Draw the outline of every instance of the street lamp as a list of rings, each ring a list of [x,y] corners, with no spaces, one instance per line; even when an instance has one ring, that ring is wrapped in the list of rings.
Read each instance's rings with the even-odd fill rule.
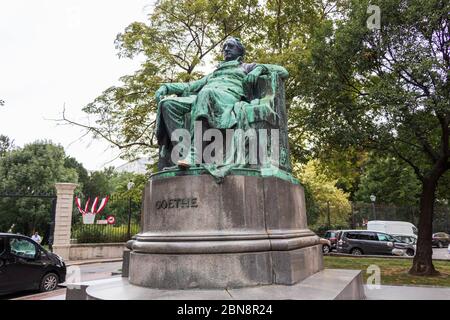
[[[374,217],[374,220],[377,220],[375,206],[376,197],[373,193],[371,196],[370,194],[370,199],[372,202],[372,209]]]
[[[128,222],[128,229],[127,233],[128,237],[128,240],[131,239],[131,203],[132,197],[131,199],[131,194],[129,194],[129,205]],[[131,180],[129,183],[128,181],[127,188],[129,192],[135,185]]]

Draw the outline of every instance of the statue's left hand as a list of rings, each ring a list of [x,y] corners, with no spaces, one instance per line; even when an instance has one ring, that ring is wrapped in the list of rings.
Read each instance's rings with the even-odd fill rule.
[[[256,83],[259,76],[259,74],[256,74],[252,72],[251,72],[249,73],[248,73],[244,80],[245,83],[250,84],[254,84]]]
[[[159,103],[162,98],[167,95],[167,89],[164,85],[160,87],[155,93],[155,98],[157,103]]]

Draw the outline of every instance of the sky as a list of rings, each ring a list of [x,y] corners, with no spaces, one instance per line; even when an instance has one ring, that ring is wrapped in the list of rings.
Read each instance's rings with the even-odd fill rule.
[[[120,76],[132,73],[139,68],[140,60],[118,59],[114,43],[117,34],[134,21],[145,21],[147,14],[151,12],[153,0],[23,0],[0,0],[0,97],[6,104],[0,108],[0,133],[8,136],[15,141],[15,145],[21,147],[25,144],[44,139],[49,140],[64,147],[67,155],[74,157],[89,170],[99,170],[106,166],[123,164],[125,161],[117,159],[119,152],[104,141],[94,140],[89,136],[79,139],[83,133],[81,128],[59,124],[53,119],[60,119],[65,104],[66,117],[82,122],[86,118],[81,109],[112,85],[118,85]]]

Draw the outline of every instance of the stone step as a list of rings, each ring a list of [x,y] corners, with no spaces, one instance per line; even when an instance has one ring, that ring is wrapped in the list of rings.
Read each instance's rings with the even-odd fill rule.
[[[86,297],[79,297],[79,299],[100,300],[352,300],[365,299],[363,283],[362,272],[358,270],[325,269],[294,285],[270,285],[226,290],[222,289],[194,290],[163,290],[141,287],[130,284],[126,278],[117,278],[87,287],[86,292]]]

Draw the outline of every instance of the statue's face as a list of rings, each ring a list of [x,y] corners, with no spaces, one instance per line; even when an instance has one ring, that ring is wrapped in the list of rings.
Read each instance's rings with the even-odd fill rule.
[[[229,40],[230,41],[226,41],[223,46],[223,56],[225,61],[227,61],[236,60],[240,55],[241,57],[243,53],[242,51],[237,45],[235,41]]]

